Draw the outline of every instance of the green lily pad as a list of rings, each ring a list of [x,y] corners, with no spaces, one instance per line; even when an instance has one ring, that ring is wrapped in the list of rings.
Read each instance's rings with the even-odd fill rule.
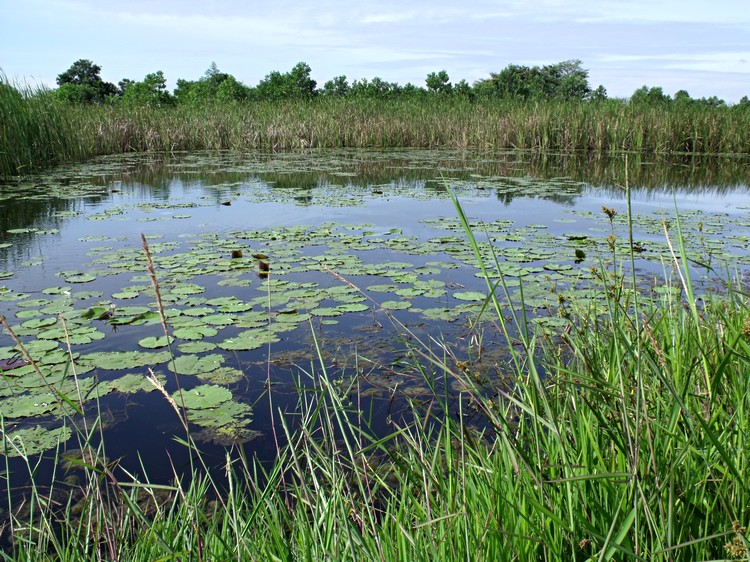
[[[82,360],[91,364],[95,367],[109,370],[132,369],[141,367],[152,366],[167,362],[171,359],[171,354],[167,350],[159,352],[145,352],[139,351],[117,352],[95,352],[82,356]]]
[[[101,387],[100,393],[106,393],[110,391],[131,394],[144,391],[149,392],[157,389],[148,379],[144,374],[140,374],[130,373],[116,379],[102,382],[97,386]],[[157,378],[164,384],[166,379],[163,375],[157,374]]]
[[[149,349],[154,349],[166,347],[174,341],[174,337],[170,336],[169,337],[165,336],[155,337],[151,336],[142,339],[137,342],[142,347]]]
[[[200,340],[206,337],[213,337],[218,333],[217,329],[206,326],[191,326],[187,327],[174,328],[172,335],[176,338],[184,340]]]
[[[209,373],[219,368],[223,364],[224,358],[218,354],[211,354],[203,356],[199,356],[191,354],[182,355],[169,362],[168,369],[182,375],[200,375]]]
[[[4,433],[4,446],[8,457],[28,456],[37,454],[56,447],[61,443],[65,442],[72,436],[72,432],[70,428],[66,426],[51,429],[40,426],[34,426],[36,427],[20,429],[9,433]]]
[[[343,315],[343,311],[339,308],[335,307],[321,307],[310,310],[309,313],[315,316],[332,317]]]
[[[361,312],[365,311],[370,310],[370,307],[364,304],[360,303],[352,303],[348,304],[341,304],[335,308],[343,312]]]
[[[59,397],[45,390],[41,392],[37,391],[32,394],[26,394],[19,396],[14,396],[0,400],[0,411],[3,417],[17,419],[32,417],[44,416],[54,412],[61,413],[61,406]],[[43,385],[44,381],[36,381]]]
[[[453,293],[453,297],[459,300],[468,301],[484,301],[488,295],[480,292],[470,291],[465,291],[463,292],[457,292]]]
[[[188,413],[189,421],[194,424],[209,428],[222,429],[225,431],[231,431],[248,425],[251,421],[252,407],[247,404],[233,400],[227,400],[212,408],[191,409]]]
[[[230,351],[246,351],[260,348],[271,343],[279,342],[280,340],[275,334],[271,333],[266,329],[259,328],[246,330],[241,332],[234,337],[226,339],[218,344],[219,348]]]
[[[189,341],[178,346],[178,350],[182,353],[189,354],[198,354],[214,350],[216,348],[216,344],[210,342],[194,341]]]
[[[69,283],[87,283],[96,280],[97,276],[89,273],[72,273],[63,276],[64,280]]]
[[[172,396],[176,403],[190,410],[197,409],[210,409],[215,408],[223,403],[232,400],[232,393],[226,388],[214,385],[200,385],[188,391],[176,391]]]
[[[412,307],[412,303],[408,301],[386,301],[380,304],[381,307],[387,310],[404,310],[408,309]]]

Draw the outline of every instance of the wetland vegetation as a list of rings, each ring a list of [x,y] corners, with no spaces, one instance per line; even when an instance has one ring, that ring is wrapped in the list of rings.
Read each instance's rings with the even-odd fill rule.
[[[102,82],[94,65],[73,65],[57,91],[21,91],[0,83],[0,112],[10,120],[0,139],[0,317],[0,419],[3,497],[0,556],[8,560],[407,560],[679,560],[748,559],[750,392],[750,311],[748,307],[748,104],[663,96],[658,88],[640,90],[626,103],[589,87],[579,63],[570,61],[541,68],[511,67],[479,84],[451,84],[443,72],[428,75],[427,89],[337,78],[318,91],[305,64],[248,88],[213,67],[197,82],[181,81],[170,95],[159,73],[115,87]],[[52,164],[84,162],[41,172]]]
[[[29,173],[41,167],[108,154],[149,151],[169,152],[199,150],[280,150],[322,148],[415,148],[520,149],[596,153],[627,151],[639,153],[742,154],[750,153],[750,102],[745,98],[730,107],[718,98],[694,99],[682,90],[670,98],[657,87],[638,89],[629,100],[607,98],[605,87],[592,88],[579,60],[540,67],[511,66],[470,86],[464,80],[452,85],[445,71],[428,75],[425,88],[393,84],[379,78],[356,80],[351,84],[342,75],[317,88],[308,65],[300,63],[287,73],[272,72],[255,87],[247,87],[214,66],[196,81],[179,80],[173,94],[168,91],[161,71],[147,75],[143,81],[123,80],[117,87],[100,79],[100,67],[83,59],[58,77],[59,89],[15,87],[6,80],[0,80],[0,112],[6,125],[0,138],[0,177]]]

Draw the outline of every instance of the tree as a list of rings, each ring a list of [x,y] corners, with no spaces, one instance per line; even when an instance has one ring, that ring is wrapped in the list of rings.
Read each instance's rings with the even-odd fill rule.
[[[661,87],[650,87],[644,85],[633,93],[630,99],[631,105],[652,105],[650,106],[667,105],[672,101],[668,95],[664,94]]]
[[[471,87],[468,82],[464,79],[463,79],[453,86],[453,93],[456,95],[467,98],[472,98],[474,94]]]
[[[129,85],[134,84],[133,80],[126,78],[124,78],[118,82],[118,96],[122,96]]]
[[[311,69],[306,63],[300,62],[292,68],[292,70],[283,74],[277,71],[270,72],[256,87],[256,93],[260,99],[274,100],[279,99],[311,99],[316,93],[316,81],[310,77]]]
[[[248,98],[250,94],[250,89],[238,81],[234,76],[220,71],[214,61],[198,81],[190,81],[182,79],[177,79],[177,86],[174,91],[174,97],[178,103],[193,105],[201,105],[218,101],[242,101]]]
[[[401,93],[403,89],[396,83],[388,82],[377,76],[370,80],[364,79],[354,81],[351,87],[351,96],[358,96],[372,98],[385,98],[392,97]]]
[[[485,96],[525,100],[534,99],[548,99],[555,98],[573,100],[585,100],[591,92],[588,82],[588,71],[583,68],[581,60],[573,59],[542,67],[535,66],[509,65],[499,73],[491,73],[490,78],[475,83],[474,92],[481,96]]]
[[[173,98],[167,90],[166,81],[163,72],[160,70],[154,73],[147,74],[142,82],[133,82],[127,86],[122,97],[123,104],[133,106],[145,106],[154,107],[167,106],[173,104]]]
[[[235,76],[228,75],[219,85],[216,90],[215,99],[220,102],[235,101],[244,101],[250,97],[250,90],[248,87],[236,80]]]
[[[103,81],[100,75],[101,67],[86,59],[80,59],[71,65],[69,69],[57,76],[56,81],[63,91],[59,91],[58,97],[67,101],[74,101],[82,103],[103,103],[107,97],[116,95],[118,91],[114,84]]]
[[[317,82],[311,78],[311,70],[310,66],[303,62],[300,62],[294,66],[288,75],[291,82],[292,90],[294,97],[297,97],[309,99],[315,95]]]
[[[435,93],[442,93],[446,94],[452,92],[452,86],[447,71],[442,70],[437,73],[434,72],[427,75],[426,80],[426,85],[429,91]]]
[[[682,89],[676,92],[673,97],[673,101],[679,104],[688,104],[693,101],[689,94],[686,90]]]
[[[726,106],[726,102],[722,99],[721,99],[716,96],[712,96],[708,98],[701,98],[700,100],[696,100],[699,104],[704,106],[713,108],[724,107]]]
[[[348,95],[350,91],[350,87],[347,80],[346,76],[342,75],[341,76],[337,76],[325,83],[321,92],[323,95],[330,96],[338,96],[342,97]]]
[[[588,98],[590,101],[599,102],[607,100],[607,90],[603,85],[599,85],[598,87],[589,94]]]
[[[568,100],[582,100],[587,98],[592,91],[588,83],[588,71],[582,67],[582,61],[576,59],[572,59],[555,64],[543,67],[542,72],[550,75],[551,89],[548,95]]]

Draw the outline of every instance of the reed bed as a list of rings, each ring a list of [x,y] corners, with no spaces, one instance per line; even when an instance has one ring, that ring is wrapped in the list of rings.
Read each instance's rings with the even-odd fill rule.
[[[203,470],[204,462],[185,419],[185,444],[197,460],[190,475],[175,474],[174,482],[156,484],[136,475],[116,476],[114,464],[106,462],[106,441],[92,445],[99,424],[79,426],[83,477],[78,493],[65,500],[38,483],[20,504],[13,504],[4,530],[9,546],[2,554],[4,560],[557,560],[690,560],[749,559],[746,527],[750,518],[750,312],[746,295],[729,281],[721,294],[695,295],[677,215],[677,233],[665,231],[674,255],[665,257],[665,270],[673,285],[659,300],[638,298],[635,274],[624,275],[619,255],[601,266],[608,271],[586,302],[604,299],[602,307],[567,305],[572,328],[556,338],[542,338],[529,330],[522,312],[501,303],[504,284],[491,274],[497,266],[475,240],[460,206],[456,205],[488,285],[488,306],[507,342],[506,360],[490,373],[452,355],[449,346],[413,338],[406,351],[408,369],[422,373],[430,398],[412,402],[409,419],[394,419],[389,434],[377,435],[369,429],[368,416],[357,408],[359,382],[328,371],[321,356],[318,366],[300,372],[298,409],[278,418],[279,458],[270,468],[245,457],[241,450],[227,448],[222,486]],[[28,472],[33,476],[36,460],[27,457]],[[10,489],[16,475],[1,475]],[[158,277],[151,267],[152,281],[158,295]],[[180,404],[170,402],[181,420]]]
[[[17,91],[0,81],[0,113],[3,125],[0,137],[0,177],[23,174],[55,164],[77,161],[98,155],[149,151],[232,150],[284,150],[349,147],[355,148],[436,147],[606,152],[631,151],[642,153],[750,154],[750,112],[745,107],[631,106],[617,99],[600,102],[540,102],[472,101],[458,97],[430,97],[383,100],[321,97],[314,100],[219,104],[201,107],[125,108],[117,106],[79,106],[61,103],[46,91]]]

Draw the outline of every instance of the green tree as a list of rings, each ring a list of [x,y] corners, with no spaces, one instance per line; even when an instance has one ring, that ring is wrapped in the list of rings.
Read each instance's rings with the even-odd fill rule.
[[[250,89],[238,81],[234,76],[220,71],[214,61],[199,80],[193,81],[178,79],[177,86],[174,91],[174,97],[178,103],[192,105],[201,105],[218,101],[224,102],[229,101],[242,101],[248,98],[250,94]]]
[[[57,97],[65,101],[81,103],[102,103],[110,96],[115,96],[118,92],[114,84],[103,81],[100,75],[101,67],[86,59],[80,59],[72,64],[70,68],[57,76],[56,81],[59,87]]]
[[[369,80],[367,79],[355,80],[351,87],[351,95],[355,97],[380,98],[390,98],[400,94],[403,90],[396,82],[388,82],[377,76]]]
[[[474,86],[474,91],[477,95],[510,99],[549,99],[554,98],[574,100],[585,100],[591,92],[588,82],[588,71],[583,68],[581,60],[568,60],[542,67],[535,66],[531,67],[511,64],[500,72],[491,74],[489,79],[477,81]]]
[[[444,94],[449,94],[452,90],[452,86],[447,71],[442,70],[437,73],[433,72],[427,75],[426,80],[426,84],[427,88],[430,92]]]
[[[726,107],[726,102],[722,99],[721,99],[716,96],[712,96],[708,98],[703,98],[696,100],[698,104],[707,107],[715,108],[722,107]]]
[[[598,87],[589,94],[588,98],[590,101],[599,102],[604,101],[608,99],[607,90],[603,85],[599,85]]]
[[[631,105],[645,105],[656,106],[669,104],[672,100],[668,95],[664,94],[661,87],[649,87],[645,85],[638,89],[631,95],[630,102]]]
[[[228,75],[217,87],[215,96],[216,100],[221,102],[234,101],[241,102],[247,100],[250,96],[250,89],[246,86],[238,81],[234,76]]]
[[[472,98],[474,95],[470,84],[464,79],[463,79],[457,83],[453,86],[453,91],[454,95],[456,95],[467,98]]]
[[[124,78],[118,82],[118,96],[122,96],[129,85],[133,84],[134,82],[133,80],[126,78]]]
[[[292,68],[292,70],[283,74],[277,71],[270,72],[264,79],[260,81],[256,89],[257,96],[261,99],[273,100],[282,99],[311,99],[316,93],[316,81],[310,77],[311,71],[310,66],[303,62],[300,62]]]
[[[341,76],[337,76],[332,79],[325,82],[321,94],[328,96],[337,96],[342,97],[348,95],[350,91],[350,87],[347,80],[346,76],[342,75]]]
[[[550,89],[544,94],[551,96],[568,100],[583,100],[587,98],[591,92],[591,89],[588,82],[588,71],[582,67],[582,61],[576,59],[561,62],[554,65],[549,65],[542,68],[542,74],[549,77],[547,83]]]
[[[146,75],[143,81],[139,82],[134,82],[128,85],[123,93],[122,100],[123,104],[130,106],[145,107],[159,107],[172,105],[174,99],[167,90],[166,81],[163,73],[160,69],[159,71]]]
[[[689,94],[686,90],[682,89],[676,92],[673,97],[673,101],[678,104],[689,104],[693,101]]]
[[[311,70],[310,66],[303,62],[300,62],[295,65],[289,73],[289,80],[291,81],[292,89],[295,97],[310,99],[315,95],[317,82],[311,78]]]

